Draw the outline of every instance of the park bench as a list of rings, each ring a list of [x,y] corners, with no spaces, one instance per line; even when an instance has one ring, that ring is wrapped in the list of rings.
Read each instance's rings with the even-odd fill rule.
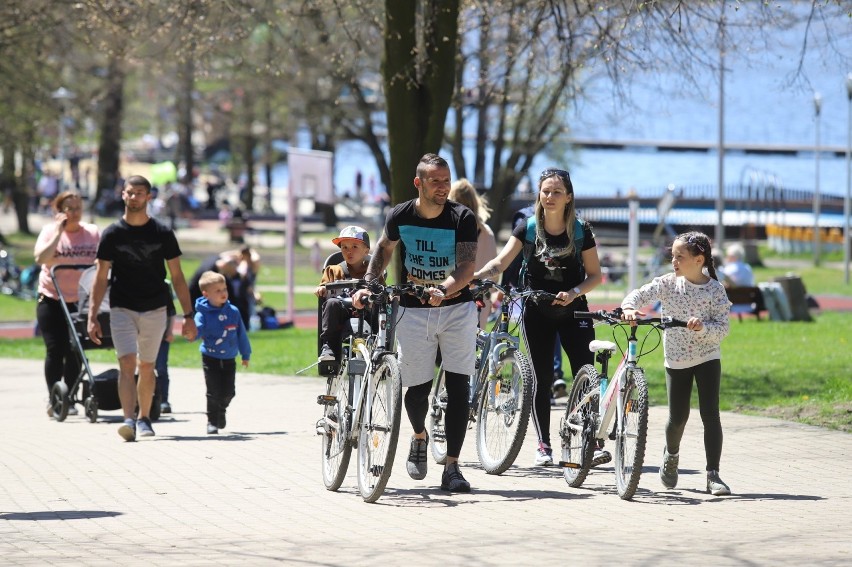
[[[726,289],[727,295],[732,304],[731,309],[731,313],[736,313],[741,322],[743,313],[754,315],[760,321],[760,313],[767,310],[760,287],[731,287]]]

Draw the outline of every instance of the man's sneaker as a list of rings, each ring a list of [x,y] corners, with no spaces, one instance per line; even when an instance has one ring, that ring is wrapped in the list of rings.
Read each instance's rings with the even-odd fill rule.
[[[534,466],[552,466],[553,464],[552,449],[548,446],[543,443],[539,443],[534,461]]]
[[[137,429],[139,437],[147,437],[154,436],[155,434],[150,421],[149,418],[142,418],[137,421]]]
[[[47,407],[47,413],[48,417],[53,418],[54,416],[54,412],[52,403],[48,402]]]
[[[227,424],[226,417],[226,410],[220,410],[220,411],[218,415],[218,421],[216,425],[217,425],[218,429],[225,429]]]
[[[426,439],[419,439],[413,436],[411,440],[409,453],[406,465],[407,471],[410,477],[415,480],[421,480],[425,478],[427,473],[427,456],[428,432]]]
[[[553,398],[558,399],[567,396],[567,386],[565,381],[561,379],[558,379],[553,382],[552,388]]]
[[[731,495],[730,489],[726,483],[723,482],[719,476],[718,471],[712,470],[707,472],[707,492],[715,496]]]
[[[135,441],[136,435],[136,424],[135,420],[131,419],[125,419],[123,425],[120,426],[118,430],[119,435],[126,441],[130,442]]]
[[[442,474],[441,485],[441,490],[452,492],[470,492],[471,488],[469,482],[465,480],[465,479],[460,471],[458,463],[454,462],[446,467]]]
[[[660,478],[663,486],[669,489],[672,489],[676,487],[678,480],[678,474],[679,454],[670,455],[665,447],[664,450],[663,462],[659,470]]]
[[[172,409],[169,402],[161,402],[160,407],[161,413],[164,414],[172,413]]]
[[[592,467],[596,467],[610,462],[612,459],[611,453],[603,448],[595,448],[594,455],[591,464]]]
[[[209,423],[207,425],[207,434],[218,434],[218,429],[216,425]]]
[[[333,349],[326,343],[324,343],[321,348],[321,352],[318,359],[320,362],[329,361],[334,361],[336,358]]]

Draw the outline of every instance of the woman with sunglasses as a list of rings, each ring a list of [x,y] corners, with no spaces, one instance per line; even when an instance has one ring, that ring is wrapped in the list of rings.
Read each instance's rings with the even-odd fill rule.
[[[497,256],[474,274],[474,278],[495,279],[523,249],[525,265],[522,270],[527,287],[556,294],[556,301],[542,305],[528,301],[524,308],[522,331],[530,356],[536,378],[534,398],[534,420],[538,441],[534,464],[538,466],[549,466],[553,464],[550,434],[551,394],[553,347],[557,334],[563,349],[567,354],[574,374],[585,364],[594,364],[594,355],[588,349],[589,342],[594,339],[594,330],[587,319],[574,319],[573,312],[589,310],[585,295],[601,283],[602,277],[594,236],[588,223],[576,217],[573,186],[568,171],[550,168],[541,172],[533,217],[517,225],[507,243]],[[609,453],[599,448],[595,455],[594,466],[610,461]]]
[[[55,211],[54,222],[45,225],[39,235],[34,248],[35,262],[41,265],[38,287],[37,322],[45,344],[46,352],[44,371],[49,396],[52,385],[64,378],[70,389],[80,372],[81,361],[71,348],[68,326],[59,299],[60,292],[72,312],[76,310],[81,271],[69,269],[56,271],[56,279],[60,289],[56,289],[50,275],[50,268],[60,264],[94,264],[100,237],[97,225],[82,222],[83,206],[81,195],[71,191],[64,191],[53,200],[53,207]],[[68,414],[77,415],[77,409],[71,406]],[[48,415],[52,417],[52,406],[48,404]]]

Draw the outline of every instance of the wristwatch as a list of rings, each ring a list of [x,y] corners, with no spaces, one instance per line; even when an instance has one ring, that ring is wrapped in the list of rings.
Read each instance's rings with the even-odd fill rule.
[[[582,295],[581,289],[580,291],[579,287],[575,287],[571,290],[579,297],[579,296]]]
[[[196,312],[197,311],[193,310],[183,315],[184,319],[194,319],[194,314],[195,316]]]
[[[445,296],[447,295],[447,291],[445,286],[441,284],[433,286],[436,289],[440,290]]]

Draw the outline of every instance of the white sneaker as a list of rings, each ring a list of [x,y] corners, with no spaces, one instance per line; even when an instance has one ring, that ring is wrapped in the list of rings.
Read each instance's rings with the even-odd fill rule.
[[[536,450],[536,455],[534,461],[534,466],[552,466],[554,463],[552,455],[552,449],[546,445],[541,442]]]

